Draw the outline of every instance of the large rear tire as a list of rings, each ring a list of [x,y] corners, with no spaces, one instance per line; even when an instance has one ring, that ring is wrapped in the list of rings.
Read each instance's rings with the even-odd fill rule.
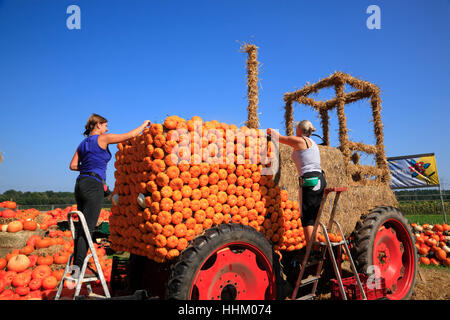
[[[168,285],[168,298],[184,300],[234,300],[274,299],[276,295],[276,274],[279,273],[278,255],[274,253],[271,243],[260,233],[250,227],[238,224],[223,224],[206,230],[204,234],[195,238],[190,246],[184,250],[179,260],[174,266]]]
[[[409,299],[412,295],[416,279],[418,264],[418,257],[411,230],[408,221],[404,216],[401,211],[393,207],[382,206],[374,209],[367,215],[363,217],[358,223],[355,230],[355,239],[353,257],[358,270],[363,273],[368,274],[372,274],[378,269],[381,275],[385,280],[387,290],[387,297],[394,300]]]

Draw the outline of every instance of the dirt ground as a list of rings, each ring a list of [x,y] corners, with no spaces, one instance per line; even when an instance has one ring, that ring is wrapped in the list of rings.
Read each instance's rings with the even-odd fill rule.
[[[414,300],[450,300],[450,271],[442,269],[428,268],[419,268],[419,273],[416,281],[416,285],[414,289],[414,293],[411,299]],[[422,274],[423,280],[421,277]]]
[[[450,268],[441,268],[419,267],[419,273],[417,274],[416,283],[411,300],[450,300]],[[317,295],[320,300],[327,300],[331,299],[329,284],[319,283]],[[344,277],[352,276],[348,262],[344,262],[342,265],[342,269]]]

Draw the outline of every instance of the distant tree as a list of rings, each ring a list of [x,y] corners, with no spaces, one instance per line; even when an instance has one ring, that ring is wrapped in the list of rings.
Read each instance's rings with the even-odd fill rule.
[[[13,190],[8,190],[1,194],[0,195],[0,202],[5,201],[13,201],[20,205],[62,205],[75,204],[76,202],[75,197],[73,192],[56,192],[52,191],[38,192],[25,192]],[[106,197],[103,203],[108,205],[112,203]]]

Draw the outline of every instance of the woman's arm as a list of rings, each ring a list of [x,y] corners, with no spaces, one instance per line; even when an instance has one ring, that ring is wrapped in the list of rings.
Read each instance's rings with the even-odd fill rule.
[[[104,134],[99,136],[98,141],[99,145],[104,148],[106,148],[108,144],[113,144],[122,142],[132,138],[136,136],[146,127],[150,125],[150,121],[146,120],[141,126],[126,133],[120,134]]]
[[[279,134],[278,132],[271,129],[267,129],[267,133],[273,137],[273,138],[277,138],[279,142],[290,146],[297,150],[300,149],[305,149],[305,144],[304,140],[299,137],[295,136],[284,136]]]
[[[70,163],[70,170],[75,171],[79,171],[79,160],[78,151],[77,149]]]

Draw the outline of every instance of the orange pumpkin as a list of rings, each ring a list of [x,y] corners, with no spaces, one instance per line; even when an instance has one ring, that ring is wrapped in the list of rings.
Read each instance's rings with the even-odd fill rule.
[[[50,275],[42,279],[42,288],[46,290],[50,290],[56,288],[58,282],[56,278],[54,276]]]
[[[52,256],[48,255],[46,256],[39,256],[37,262],[38,265],[49,265],[53,264],[53,260]]]
[[[7,231],[13,233],[18,232],[23,230],[23,223],[17,220],[15,221],[13,221],[8,224]]]
[[[21,249],[20,248],[20,253],[24,255],[28,255],[32,253],[34,251],[34,247],[28,245],[26,246]]]
[[[37,223],[34,221],[25,221],[23,225],[23,228],[24,230],[33,231],[37,229]]]
[[[434,258],[431,258],[430,261],[430,263],[437,266],[440,265],[440,262]]]
[[[7,260],[5,258],[1,257],[0,258],[0,270],[4,269],[7,263]]]
[[[22,254],[18,254],[13,257],[8,261],[7,268],[8,271],[14,271],[18,273],[21,272],[25,271],[30,265],[30,261],[28,257],[26,255]]]
[[[442,249],[438,248],[435,252],[435,255],[438,260],[445,261],[447,257],[447,253]]]
[[[35,247],[38,249],[44,248],[48,248],[51,244],[51,243],[50,239],[46,238],[42,239],[37,239],[35,243]]]
[[[59,253],[55,253],[53,256],[53,262],[56,264],[67,264],[69,257],[68,255]]]
[[[444,265],[446,266],[450,266],[450,258],[446,258],[443,262]]]

